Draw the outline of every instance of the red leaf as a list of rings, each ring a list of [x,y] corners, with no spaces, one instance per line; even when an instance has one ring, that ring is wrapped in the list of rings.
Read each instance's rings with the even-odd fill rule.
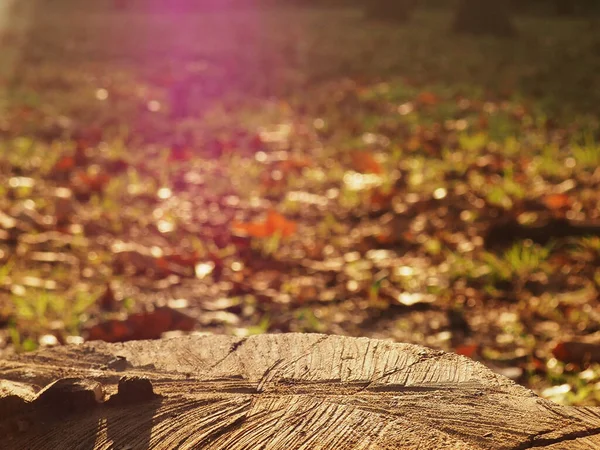
[[[469,358],[474,358],[472,357],[477,356],[479,348],[479,345],[475,344],[463,344],[465,345],[460,345],[455,348],[455,353],[465,356]]]
[[[161,337],[162,333],[172,330],[172,326],[173,320],[169,309],[165,308],[155,310],[149,313],[132,314],[126,321],[132,330],[133,331],[131,339],[157,339]]]
[[[595,343],[575,341],[564,341],[557,344],[552,351],[553,355],[559,360],[566,363],[573,363],[582,365],[588,363],[595,363],[600,362],[600,343]]]
[[[140,313],[130,315],[126,320],[108,320],[92,327],[87,330],[87,336],[88,340],[102,340],[108,342],[122,342],[131,340],[152,339],[159,339],[164,332],[175,330],[190,331],[194,328],[196,322],[194,319],[180,312],[167,307],[161,307],[149,312]]]
[[[87,339],[92,341],[95,340],[101,340],[107,342],[121,342],[129,340],[132,333],[132,331],[125,321],[114,320],[110,320],[94,326],[87,330]]]
[[[73,157],[69,156],[66,156],[57,161],[53,168],[53,171],[66,172],[72,170],[75,166],[75,161]]]

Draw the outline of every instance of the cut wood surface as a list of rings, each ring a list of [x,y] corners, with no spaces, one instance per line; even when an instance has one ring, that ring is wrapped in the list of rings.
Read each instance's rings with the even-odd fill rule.
[[[600,408],[564,407],[537,397],[534,393],[464,357],[416,346],[368,339],[310,334],[281,334],[238,338],[222,336],[192,336],[173,339],[112,344],[93,342],[78,346],[57,347],[0,361],[0,448],[17,450],[80,449],[218,449],[227,450],[270,449],[389,449],[596,449],[600,449]]]

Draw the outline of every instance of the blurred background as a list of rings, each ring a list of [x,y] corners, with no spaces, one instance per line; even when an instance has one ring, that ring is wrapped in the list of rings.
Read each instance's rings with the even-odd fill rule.
[[[600,404],[600,135],[597,110],[600,103],[600,6],[593,1],[380,0],[376,1],[180,0],[97,0],[89,3],[70,0],[2,0],[0,10],[0,355],[98,339],[113,342],[174,336],[186,333],[245,335],[268,332],[316,332],[389,339],[457,352],[479,361],[550,399],[566,404]]]

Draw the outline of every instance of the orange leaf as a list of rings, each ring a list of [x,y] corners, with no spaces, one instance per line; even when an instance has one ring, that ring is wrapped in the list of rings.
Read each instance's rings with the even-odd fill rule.
[[[425,91],[420,93],[417,98],[417,102],[418,102],[424,105],[428,105],[432,106],[435,105],[439,102],[439,98],[434,93]]]
[[[295,222],[287,220],[286,218],[275,211],[271,210],[270,209],[264,222],[234,222],[232,228],[235,233],[246,235],[259,238],[269,237],[279,233],[284,237],[288,237],[294,234],[297,226]]]
[[[568,195],[564,194],[550,194],[543,197],[542,202],[548,209],[555,210],[566,208],[569,208],[571,204],[571,201]]]
[[[288,220],[283,216],[273,210],[270,210],[267,216],[267,224],[268,228],[272,236],[279,231],[283,237],[288,237],[292,235],[296,232],[296,223]]]
[[[267,237],[270,235],[266,223],[251,222],[247,223],[241,222],[234,222],[232,226],[234,232],[238,234],[247,235],[253,237],[259,237],[257,238]]]
[[[370,152],[362,151],[353,151],[351,154],[352,164],[355,170],[362,173],[382,174],[383,170],[380,164],[375,159]]]

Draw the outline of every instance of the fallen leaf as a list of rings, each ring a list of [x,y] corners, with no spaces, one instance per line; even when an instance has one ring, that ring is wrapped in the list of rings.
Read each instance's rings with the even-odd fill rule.
[[[353,167],[357,172],[366,173],[379,174],[383,174],[383,170],[381,166],[370,152],[364,151],[354,151],[350,154],[352,162]]]
[[[477,344],[463,344],[465,345],[460,345],[458,346],[454,349],[455,353],[465,356],[469,358],[473,358],[477,356],[479,351],[479,345]]]
[[[87,340],[102,340],[108,342],[122,342],[132,340],[155,339],[159,339],[164,332],[177,330],[184,331],[191,331],[197,322],[192,318],[183,313],[167,307],[159,307],[150,312],[139,313],[130,315],[126,320],[109,320],[93,326],[87,330]]]
[[[54,172],[67,172],[72,170],[75,166],[75,159],[71,156],[66,156],[57,161],[52,170]]]
[[[101,340],[107,342],[123,342],[131,339],[133,332],[131,328],[128,325],[126,321],[110,320],[101,323],[92,327],[87,330],[87,339],[91,341]]]
[[[566,363],[572,363],[582,365],[589,363],[596,363],[600,362],[600,343],[596,343],[576,341],[564,341],[557,344],[552,351],[552,354],[559,360]]]
[[[238,222],[234,222],[233,227],[233,232],[254,237],[261,238],[271,236],[266,222],[252,222],[248,223]]]
[[[295,234],[297,226],[295,222],[289,220],[280,214],[273,210],[270,210],[267,215],[266,219],[262,222],[234,222],[232,226],[234,233],[260,238],[269,237],[279,233],[282,237],[289,237]]]
[[[388,210],[392,208],[392,202],[394,198],[397,193],[395,189],[392,189],[387,192],[383,189],[377,188],[372,191],[370,195],[369,202],[373,209],[379,210],[383,209]]]
[[[542,202],[548,209],[553,210],[558,210],[568,208],[571,206],[571,201],[569,196],[565,194],[550,194],[542,197]]]
[[[102,172],[96,173],[89,173],[81,171],[76,173],[73,179],[73,184],[77,187],[92,192],[97,193],[102,192],[110,180],[110,178],[108,174]]]
[[[436,105],[439,101],[439,100],[438,96],[431,92],[425,91],[426,92],[421,92],[417,97],[416,101],[421,104],[424,105],[432,106]]]
[[[270,210],[267,216],[267,225],[272,236],[279,231],[283,237],[288,237],[294,234],[297,226],[295,222],[287,220],[285,217],[273,210]]]

